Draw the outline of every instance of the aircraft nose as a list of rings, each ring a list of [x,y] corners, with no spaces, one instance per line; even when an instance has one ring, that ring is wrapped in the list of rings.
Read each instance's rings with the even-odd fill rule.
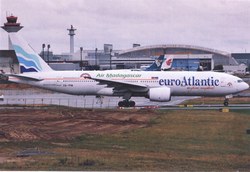
[[[242,90],[246,90],[250,87],[249,86],[245,81],[242,85]]]

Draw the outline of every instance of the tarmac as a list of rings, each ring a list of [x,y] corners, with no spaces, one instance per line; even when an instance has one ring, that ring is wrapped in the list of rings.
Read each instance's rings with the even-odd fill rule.
[[[122,100],[122,97],[113,97],[105,96],[101,98],[97,98],[96,96],[77,96],[60,93],[51,92],[47,91],[43,92],[40,92],[36,90],[1,90],[2,94],[4,95],[4,100],[0,101],[0,105],[31,105],[29,106],[36,105],[54,105],[74,107],[83,108],[117,108],[118,102]],[[153,102],[146,98],[140,97],[132,97],[131,100],[135,101],[137,107],[158,106],[172,106],[177,105],[186,100],[196,98],[198,97],[179,96],[181,97],[172,97],[171,101],[167,102]]]
[[[90,96],[79,96],[53,92],[44,90],[36,89],[26,89],[22,90],[14,89],[4,89],[0,91],[4,98],[0,100],[0,105],[6,108],[10,105],[28,106],[34,107],[40,106],[53,105],[73,107],[82,108],[109,108],[111,109],[118,108],[117,103],[122,100],[122,97],[112,97],[106,96],[102,97]],[[146,98],[140,97],[133,97],[130,99],[136,102],[136,108],[149,108],[172,109],[202,109],[206,110],[211,109],[219,109],[224,108],[223,103],[219,104],[214,104],[196,105],[180,106],[178,105],[187,100],[194,99],[200,97],[181,96],[175,97],[173,96],[169,102],[153,102]],[[226,108],[233,109],[250,109],[250,104],[231,104]],[[237,97],[250,97],[250,92],[245,93],[234,95]],[[10,108],[15,108],[12,106],[10,106]]]

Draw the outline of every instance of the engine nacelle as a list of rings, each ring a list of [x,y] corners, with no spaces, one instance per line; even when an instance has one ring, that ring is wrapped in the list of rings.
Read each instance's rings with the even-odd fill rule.
[[[99,95],[108,96],[112,96],[114,93],[113,88],[104,88],[100,89],[97,93]]]
[[[149,93],[149,99],[153,101],[163,102],[167,102],[171,100],[171,91],[169,87],[160,87],[156,88],[150,88],[148,95]]]

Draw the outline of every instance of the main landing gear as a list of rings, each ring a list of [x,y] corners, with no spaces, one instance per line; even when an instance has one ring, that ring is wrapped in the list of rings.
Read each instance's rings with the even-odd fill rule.
[[[119,101],[118,104],[119,107],[134,107],[135,106],[135,102],[134,101],[124,100],[123,101]]]

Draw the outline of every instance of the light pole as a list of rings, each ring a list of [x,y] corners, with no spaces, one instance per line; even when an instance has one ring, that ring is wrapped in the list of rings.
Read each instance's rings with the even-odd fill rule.
[[[95,52],[95,66],[97,66],[97,53],[98,49],[96,47]]]
[[[42,44],[42,56],[43,60],[45,60],[44,53],[45,44]]]
[[[49,59],[49,54],[50,44],[48,44],[47,47],[47,52],[48,50],[47,55],[47,59],[48,65],[50,60]]]
[[[111,64],[112,60],[112,56],[111,52],[112,54],[112,49],[110,49],[110,71],[112,68]]]
[[[82,57],[83,47],[80,47],[80,65],[81,71],[83,66],[82,61]]]

